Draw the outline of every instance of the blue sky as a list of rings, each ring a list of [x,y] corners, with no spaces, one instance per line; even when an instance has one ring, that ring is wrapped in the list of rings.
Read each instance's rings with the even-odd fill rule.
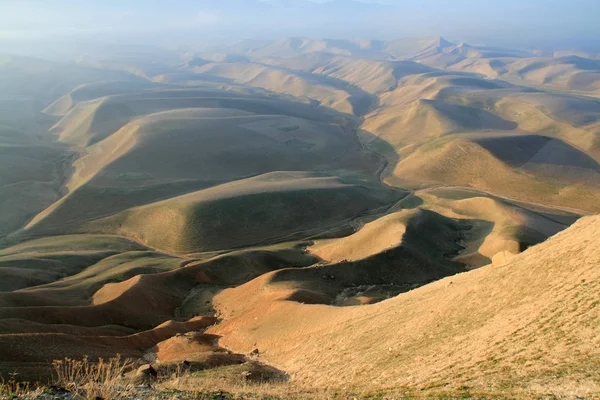
[[[411,36],[443,36],[455,40],[524,47],[556,47],[562,49],[586,48],[591,51],[600,51],[600,0],[445,0],[363,1],[343,0],[310,2],[302,0],[76,0],[0,0],[0,52],[3,39],[46,38],[55,36],[71,38],[109,37],[134,40],[176,38],[197,34],[207,40],[220,37],[259,38],[273,38],[287,36],[388,39]]]

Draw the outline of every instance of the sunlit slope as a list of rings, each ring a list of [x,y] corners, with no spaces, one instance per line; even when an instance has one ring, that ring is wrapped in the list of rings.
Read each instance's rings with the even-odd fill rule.
[[[234,109],[250,113],[269,114],[281,114],[303,116],[309,114],[309,106],[287,101],[277,103],[267,97],[227,91],[210,89],[163,89],[142,91],[130,94],[107,96],[78,103],[57,123],[51,128],[51,132],[57,135],[61,142],[80,147],[85,147],[101,141],[114,133],[129,122],[146,115],[164,111],[193,108]],[[315,113],[315,119],[323,118],[324,112]]]
[[[252,148],[257,149],[265,147],[269,141],[272,146],[279,144],[290,153],[296,151],[310,155],[331,143],[340,145],[351,141],[350,132],[345,132],[348,122],[335,113],[305,104],[256,96],[249,96],[221,91],[195,90],[149,92],[129,97],[118,97],[101,100],[98,107],[86,102],[82,110],[84,116],[72,115],[76,108],[59,123],[69,128],[60,135],[74,133],[74,137],[86,141],[103,139],[94,133],[94,123],[120,126],[119,116],[111,115],[110,110],[131,110],[131,114],[125,119],[133,119],[119,130],[103,129],[101,134],[107,138],[86,149],[88,154],[77,162],[75,175],[68,185],[71,189],[78,185],[79,175],[86,177],[94,175],[96,171],[103,168],[105,163],[113,161],[119,152],[126,151],[133,141],[140,141],[146,147],[155,145],[157,141],[178,136],[190,141],[200,142],[206,139],[214,146],[219,139],[226,140],[238,135],[244,143],[227,143],[241,150],[242,144],[256,139],[257,143],[249,144],[249,157],[253,154]],[[189,152],[194,150],[180,142],[181,150]],[[110,106],[109,110],[104,110],[101,119],[98,113],[106,106]],[[155,162],[146,161],[147,165],[156,167]],[[320,130],[329,131],[327,135],[318,134]],[[183,162],[183,157],[179,156],[175,162]],[[77,129],[81,124],[90,129]],[[202,161],[191,155],[190,160]],[[166,158],[172,153],[168,152],[162,156]],[[177,141],[170,147],[178,146]],[[201,146],[200,151],[208,151]]]
[[[318,240],[309,248],[311,252],[326,261],[332,262],[349,261],[357,261],[393,248],[401,244],[410,219],[414,217],[415,211],[411,210],[406,210],[390,214],[366,224],[353,234],[346,237],[331,239]]]
[[[421,99],[407,107],[384,109],[377,112],[363,125],[363,129],[372,132],[376,132],[382,138],[397,145],[423,142],[427,139],[439,137],[451,133],[461,132],[467,130],[512,130],[517,127],[517,123],[502,118],[486,110],[434,100]]]
[[[516,123],[493,113],[486,105],[494,102],[495,96],[500,96],[510,86],[501,82],[492,82],[466,75],[438,72],[422,73],[418,71],[414,72],[409,69],[399,81],[398,87],[380,96],[380,108],[367,115],[362,128],[385,140],[393,146],[407,145],[421,142],[429,138],[442,136],[449,133],[468,130],[491,129],[513,130],[517,127]],[[466,102],[464,98],[481,94],[488,97],[477,102]]]
[[[553,208],[513,202],[473,189],[435,187],[417,191],[397,204],[397,207],[413,207],[418,204],[422,209],[432,210],[447,217],[463,221],[471,227],[463,235],[461,243],[463,247],[453,259],[472,268],[487,265],[498,258],[509,257],[543,241],[566,228],[580,217],[578,213]]]
[[[74,170],[66,186],[70,191],[67,195],[33,219],[23,234],[27,237],[64,232],[85,232],[84,225],[93,220],[110,216],[130,208],[152,203],[228,182],[275,171],[332,171],[333,175],[343,174],[373,175],[382,166],[382,159],[363,149],[355,138],[351,123],[335,113],[308,105],[270,100],[233,98],[213,100],[212,106],[228,105],[232,108],[187,108],[155,113],[132,120],[116,132],[86,149],[87,154],[74,163]],[[249,110],[266,112],[272,115],[258,115]],[[368,210],[364,203],[359,212]]]
[[[519,128],[523,130],[557,138],[569,143],[593,156],[596,160],[600,160],[600,106],[599,102],[563,95],[550,95],[542,93],[520,93],[508,96],[500,100],[496,105],[496,112],[506,118],[516,120],[519,124]]]
[[[49,105],[56,99],[85,82],[95,82],[113,80],[127,82],[139,82],[141,79],[129,73],[120,71],[95,69],[70,63],[56,62],[16,55],[1,55],[0,60],[0,85],[3,89],[3,95],[10,93],[18,94],[22,97],[35,96],[41,105],[41,109]]]
[[[251,43],[247,41],[228,47],[223,50],[235,55],[247,57],[251,59],[278,58],[290,58],[301,55],[307,55],[318,53],[368,59],[403,59],[412,57],[422,54],[426,54],[434,48],[447,42],[440,38],[410,38],[389,42],[378,40],[354,40],[332,39],[321,39],[301,37],[291,37],[264,43]]]
[[[464,42],[456,44],[445,42],[445,46],[441,46],[437,52],[430,52],[418,57],[419,62],[438,68],[445,69],[461,70],[493,76],[503,73],[506,65],[517,60],[539,56],[539,52],[526,50],[499,47],[481,46],[475,46]]]
[[[467,388],[471,392],[499,393],[526,396],[549,392],[592,394],[600,391],[595,376],[599,358],[596,329],[600,321],[597,304],[600,256],[599,242],[593,239],[600,233],[599,218],[588,217],[544,243],[529,249],[506,265],[492,266],[447,278],[375,305],[349,308],[302,304],[285,300],[291,293],[284,281],[274,281],[267,275],[238,288],[227,290],[217,296],[217,306],[224,321],[209,332],[223,336],[220,342],[235,351],[247,352],[257,347],[261,352],[261,359],[288,372],[296,382],[329,387],[341,387],[351,380],[356,386],[370,389],[448,391]]]
[[[497,80],[486,80],[467,74],[436,72],[438,73],[410,74],[401,79],[398,88],[380,96],[381,103],[379,108],[367,116],[363,128],[386,140],[393,145],[406,145],[451,133],[480,130],[515,130],[538,133],[563,139],[587,151],[594,152],[597,146],[595,142],[597,135],[598,102],[564,95],[532,91]]]
[[[62,257],[63,264],[70,260],[70,269],[59,270],[58,265],[47,264],[48,272],[44,274],[34,270],[40,278],[50,275],[56,275],[52,281],[30,280],[31,285],[26,288],[21,289],[17,286],[0,294],[0,305],[7,308],[26,308],[36,309],[40,307],[69,307],[89,305],[95,293],[106,286],[113,287],[116,282],[126,281],[137,276],[160,273],[177,269],[181,267],[183,260],[144,249],[143,250],[119,252],[114,250],[102,253],[76,252],[70,254],[70,259],[58,249],[54,254],[55,257]],[[21,315],[15,314],[15,318],[27,319],[25,314]],[[64,273],[64,277],[60,276],[60,272]],[[77,324],[74,319],[72,323]]]
[[[471,130],[516,130],[541,134],[562,139],[594,155],[598,154],[599,103],[594,100],[556,93],[537,91],[512,85],[503,81],[483,79],[474,75],[451,72],[409,73],[399,80],[397,88],[380,95],[380,107],[365,117],[363,128],[384,139],[394,146],[410,144],[450,133]]]
[[[301,76],[285,70],[254,63],[207,63],[209,64],[191,68],[194,73],[204,74],[228,79],[235,83],[253,87],[257,87],[280,93],[288,94],[301,99],[309,99],[317,101],[322,105],[346,113],[353,113],[353,106],[349,100],[350,94],[343,90],[328,85],[324,82],[309,76]]]
[[[595,211],[600,169],[598,159],[600,139],[598,128],[599,103],[589,99],[526,89],[496,80],[487,80],[464,74],[449,73],[410,74],[401,79],[398,88],[382,95],[379,108],[366,116],[360,136],[364,144],[388,158],[387,182],[401,186],[410,181],[414,184],[448,184],[478,188],[511,198],[533,202],[541,197],[550,204]]]
[[[594,159],[559,141],[537,136],[525,136],[519,137],[499,135],[493,138],[451,137],[426,144],[398,163],[392,175],[398,178],[415,182],[472,187],[510,198],[537,203],[544,198],[544,203],[594,212],[599,211],[597,198],[600,194],[600,167]]]
[[[381,49],[383,43],[376,41],[356,41],[328,39],[315,39],[295,37],[278,40],[247,52],[250,57],[280,57],[285,58],[297,55],[318,52],[350,56],[353,55],[357,56],[366,55],[371,52],[375,52]]]
[[[67,236],[44,238],[0,250],[0,274],[2,283],[0,290],[7,292],[55,282],[85,270],[90,266],[105,258],[111,257],[121,252],[146,250],[144,247],[121,238],[83,235]],[[14,304],[20,304],[17,300]]]
[[[404,226],[404,231],[399,237],[397,242],[386,248],[377,248],[365,240],[363,254],[349,254],[349,259],[335,260],[335,257],[325,258],[323,263],[301,269],[285,269],[269,274],[263,278],[271,285],[288,292],[286,299],[309,304],[327,304],[339,306],[348,306],[375,303],[449,275],[464,271],[464,265],[451,260],[453,254],[461,249],[460,240],[469,225],[427,210],[411,210],[391,214],[372,223],[381,227]],[[348,237],[325,242],[340,250],[344,247],[348,248],[358,235],[364,235],[365,231],[372,231],[372,226],[366,226],[355,234]],[[317,241],[315,246],[309,247],[309,251],[320,256],[335,255],[327,251],[323,252],[318,249],[324,241]],[[381,232],[384,236],[390,237],[395,234],[384,228]]]
[[[481,74],[492,77],[498,77],[519,84],[572,92],[590,94],[596,96],[600,94],[600,61],[586,54],[536,54],[536,52],[521,51],[509,49],[472,46],[464,43],[454,46],[450,46],[437,53],[419,58],[420,62],[433,67]]]
[[[241,43],[237,45],[229,46],[226,50],[234,54],[243,55],[252,59],[277,58],[291,58],[297,56],[319,53],[323,54],[358,58],[388,60],[398,60],[419,59],[433,56],[451,50],[455,45],[440,37],[412,38],[406,38],[390,41],[366,40],[317,39],[301,37],[292,37],[265,43]]]
[[[60,198],[65,172],[74,155],[67,147],[52,143],[52,136],[48,134],[48,128],[57,121],[55,117],[40,112],[59,97],[85,82],[95,82],[111,80],[119,80],[125,84],[139,81],[139,79],[123,72],[98,70],[67,63],[54,62],[19,56],[2,55],[0,59],[0,243],[4,236],[21,228],[38,213]]]
[[[598,128],[600,124],[599,116],[600,112],[600,103],[593,99],[552,92],[538,91],[516,86],[508,86],[500,81],[490,81],[478,79],[474,79],[470,82],[481,82],[481,89],[493,89],[491,90],[475,90],[459,87],[440,92],[435,98],[443,101],[486,110],[508,120],[518,124],[518,130],[540,134],[557,138],[567,142],[595,156],[598,154],[599,144]]]
[[[333,54],[341,54],[350,55],[352,47],[358,48],[358,46],[354,45],[349,41],[340,40],[316,39],[297,37],[292,37],[274,41],[263,46],[248,50],[246,54],[253,57],[279,57],[283,58],[292,57],[296,55],[315,52],[329,52]]]
[[[429,38],[406,38],[390,41],[362,41],[296,38],[287,38],[264,44],[236,45],[220,50],[224,54],[229,54],[229,58],[222,57],[213,61],[245,61],[249,60],[283,65],[291,69],[301,69],[299,65],[308,66],[306,59],[321,60],[313,63],[315,69],[323,67],[318,73],[328,73],[380,92],[386,83],[391,81],[385,71],[373,63],[369,64],[372,68],[361,68],[365,61],[380,63],[395,61],[416,61],[420,64],[436,68],[466,72],[509,80],[521,84],[598,95],[600,78],[600,69],[597,58],[590,54],[569,52],[560,52],[553,54],[545,52],[496,47],[473,45],[466,43],[452,43],[440,37]],[[355,59],[356,75],[344,71],[344,64]],[[340,72],[324,66],[332,63],[324,59],[332,60],[339,65]],[[375,68],[379,72],[374,74]]]
[[[536,207],[524,204],[515,204],[497,197],[472,189],[446,188],[428,188],[413,192],[400,201],[384,215],[375,219],[369,218],[355,233],[341,238],[318,240],[308,249],[314,254],[327,261],[333,262],[361,260],[382,253],[386,253],[403,244],[408,225],[415,222],[425,209],[456,221],[461,228],[460,234],[460,249],[453,255],[446,254],[447,257],[473,268],[491,263],[495,257],[510,256],[521,252],[530,246],[540,243],[567,227],[580,216],[571,212],[538,206]]]
[[[538,135],[530,135],[500,136],[488,135],[475,138],[475,142],[487,150],[500,160],[513,167],[520,169],[533,176],[563,183],[582,184],[596,187],[600,185],[600,164],[590,156],[578,149],[560,140]]]
[[[559,90],[590,94],[596,96],[600,95],[600,61],[573,55],[555,58],[538,58],[518,60],[507,66],[506,71],[501,78],[528,85],[546,87]]]
[[[144,90],[149,90],[160,86],[145,80],[132,80],[130,81],[108,81],[84,83],[80,85],[55,101],[50,105],[44,109],[44,112],[51,115],[63,116],[79,103],[112,95],[124,94],[134,92],[138,92]]]
[[[433,68],[410,61],[383,61],[348,57],[319,53],[313,53],[286,59],[269,59],[264,62],[293,70],[307,72],[317,76],[325,76],[329,78],[348,82],[371,94],[380,94],[394,89],[397,85],[399,79],[406,74],[425,73]]]
[[[118,215],[97,221],[85,226],[83,230],[113,233],[132,238],[156,248],[183,253],[230,249],[310,237],[347,223],[350,219],[391,203],[396,198],[392,192],[374,187],[362,186],[359,182],[347,183],[339,179],[311,174],[290,172],[265,174],[258,177],[229,183],[149,205],[128,210]]]
[[[139,250],[115,249],[118,253],[91,262],[85,269],[48,284],[0,293],[0,325],[17,319],[21,322],[12,328],[13,333],[25,328],[23,333],[67,330],[70,326],[94,328],[108,327],[117,330],[147,329],[175,318],[183,320],[211,312],[211,300],[213,295],[224,288],[239,285],[267,272],[284,267],[309,265],[315,262],[315,258],[305,254],[293,245],[282,245],[277,247],[235,252],[205,260],[186,259],[167,255],[143,248]],[[103,236],[86,235],[86,240],[90,243]],[[34,335],[23,340],[32,344],[37,341]],[[65,252],[57,241],[54,252]],[[49,355],[42,351],[37,353],[40,360]]]
[[[441,37],[432,37],[430,38],[406,38],[396,40],[386,43],[385,52],[398,59],[421,59],[435,56],[446,51],[455,45]]]

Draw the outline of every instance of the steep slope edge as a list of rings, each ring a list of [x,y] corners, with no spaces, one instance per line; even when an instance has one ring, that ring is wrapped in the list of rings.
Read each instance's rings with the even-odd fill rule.
[[[519,255],[508,264],[486,267],[444,279],[376,305],[342,308],[319,305],[307,305],[283,300],[281,289],[275,290],[261,277],[238,288],[226,290],[216,297],[216,306],[224,319],[223,323],[211,329],[211,333],[222,335],[221,343],[236,351],[249,351],[253,348],[260,349],[262,359],[291,374],[296,383],[340,388],[350,381],[361,387],[407,391],[424,389],[444,391],[468,388],[472,392],[522,393],[591,396],[600,393],[600,384],[596,373],[600,358],[600,310],[598,306],[600,283],[600,242],[594,239],[600,234],[600,216],[585,217],[568,229]]]

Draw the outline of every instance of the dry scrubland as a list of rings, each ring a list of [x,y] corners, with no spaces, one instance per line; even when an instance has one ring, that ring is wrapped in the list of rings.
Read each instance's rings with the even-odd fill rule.
[[[599,398],[599,219],[590,215],[600,212],[600,67],[594,54],[553,54],[455,44],[440,38],[408,39],[386,42],[290,38],[266,44],[248,43],[156,59],[134,54],[127,60],[89,55],[76,65],[11,56],[0,56],[0,355],[1,395],[27,392],[16,380],[50,382],[53,360],[66,360],[59,368],[87,368],[86,377],[63,377],[54,383],[85,397],[227,398],[272,396],[278,398],[514,397]],[[149,362],[157,370],[158,380],[134,370]],[[57,389],[31,387],[29,395],[56,394]],[[129,383],[152,382],[153,389],[134,389]],[[123,362],[100,365],[118,354]]]
[[[516,395],[553,393],[558,396],[579,395],[597,395],[600,388],[596,372],[599,361],[597,328],[600,321],[597,294],[599,278],[600,250],[596,238],[600,228],[598,217],[587,217],[546,242],[530,249],[505,264],[487,266],[477,270],[450,277],[374,305],[348,308],[339,308],[286,301],[295,291],[294,282],[276,278],[278,273],[271,273],[237,288],[224,291],[214,299],[224,322],[208,331],[223,336],[221,343],[238,351],[248,351],[255,347],[263,350],[263,359],[287,372],[300,384],[320,386],[379,387],[382,393],[406,390],[461,391],[480,393]]]

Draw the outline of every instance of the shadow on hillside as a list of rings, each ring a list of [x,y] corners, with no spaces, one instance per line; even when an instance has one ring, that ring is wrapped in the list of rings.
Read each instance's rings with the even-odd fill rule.
[[[559,139],[540,135],[518,135],[520,136],[498,137],[485,137],[475,140],[481,145],[495,156],[513,167],[522,167],[525,163],[535,164],[576,167],[582,169],[587,169],[594,172],[600,172],[600,165],[596,160],[586,153]]]
[[[364,129],[359,129],[358,133],[359,139],[364,147],[379,156],[384,160],[384,164],[378,173],[379,177],[382,182],[387,175],[391,175],[400,161],[400,157],[397,152],[395,147],[385,140],[378,136]]]
[[[280,270],[273,277],[271,283],[294,288],[286,300],[309,304],[324,304],[338,306],[349,306],[371,304],[387,299],[455,274],[467,271],[473,267],[469,262],[482,262],[485,258],[477,253],[463,254],[466,248],[463,243],[487,236],[493,229],[495,223],[478,219],[466,220],[449,219],[431,211],[423,210],[408,223],[402,244],[357,261],[343,261],[338,263],[305,268]],[[458,262],[463,256],[465,262]]]
[[[294,74],[311,83],[318,85],[328,86],[334,89],[346,91],[349,94],[348,101],[352,106],[352,111],[355,116],[362,117],[379,106],[379,98],[375,95],[369,93],[357,86],[347,81],[330,76],[315,74],[301,70],[256,62],[256,64],[269,68],[285,72],[285,73]]]

